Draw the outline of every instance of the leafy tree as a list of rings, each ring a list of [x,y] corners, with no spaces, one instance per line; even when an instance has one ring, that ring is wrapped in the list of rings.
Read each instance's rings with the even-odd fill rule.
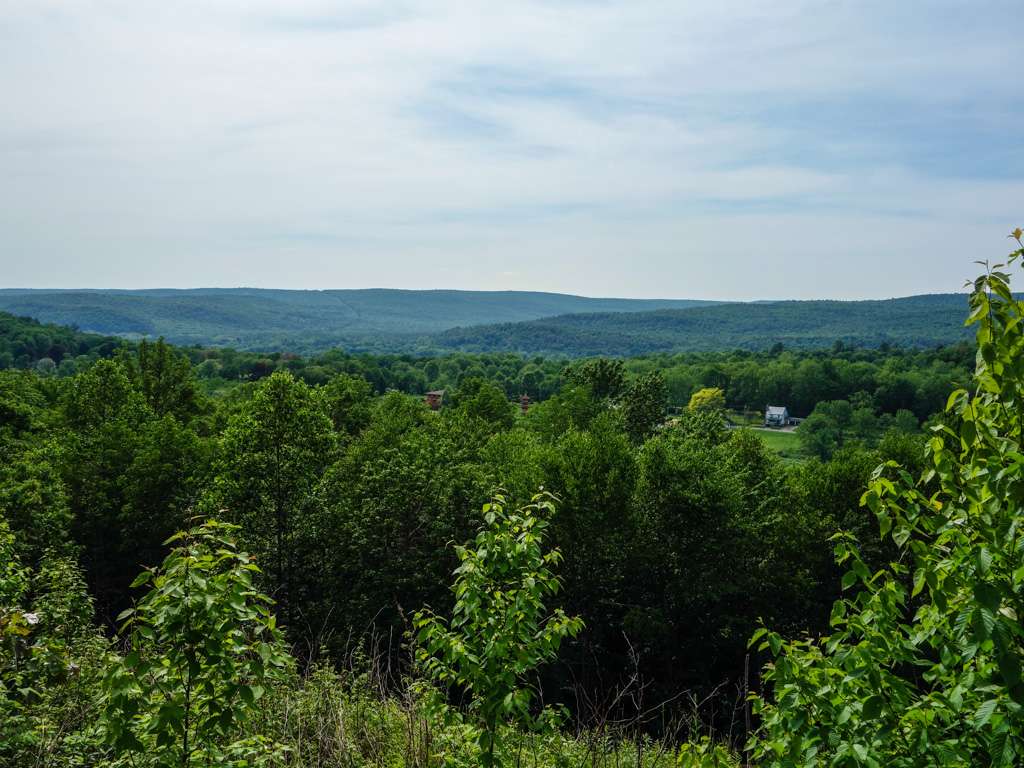
[[[499,429],[509,429],[514,423],[514,407],[509,401],[504,391],[494,384],[484,380],[473,378],[461,385],[453,401],[458,410],[472,417],[480,419]]]
[[[147,406],[144,399],[133,385],[130,371],[122,361],[100,360],[85,373],[74,378],[63,399],[63,409],[66,422],[78,432],[101,428],[107,423],[128,419],[136,422],[146,417]]]
[[[224,507],[233,520],[242,525],[246,541],[258,557],[267,557],[272,564],[272,586],[286,614],[292,609],[289,592],[300,534],[313,533],[302,529],[301,511],[309,504],[318,481],[335,456],[336,438],[331,421],[318,394],[289,373],[278,371],[260,383],[251,400],[233,415],[221,438],[220,451],[212,501]]]
[[[836,559],[849,566],[843,585],[860,589],[833,605],[829,638],[788,641],[762,628],[753,640],[776,657],[764,674],[773,696],[758,703],[763,725],[756,752],[763,765],[904,766],[1014,766],[1024,761],[1024,632],[1020,620],[1024,606],[1024,532],[1020,525],[1024,486],[1024,465],[1021,461],[1024,417],[1017,405],[1023,396],[1024,304],[1013,297],[1003,265],[994,265],[974,283],[969,321],[977,325],[977,365],[972,389],[956,390],[948,400],[946,422],[935,429],[926,449],[929,467],[919,481],[893,461],[879,467],[862,501],[879,519],[881,531],[899,551],[899,558],[875,573],[867,567],[853,538],[838,537]],[[1023,246],[1009,256],[1011,265],[1024,255]],[[1013,233],[1020,246],[1022,231]]]
[[[716,387],[705,387],[693,393],[688,404],[688,409],[692,411],[707,410],[720,410],[724,409],[726,404],[724,391]]]
[[[660,426],[663,422],[667,405],[667,391],[664,379],[660,371],[655,370],[639,377],[631,383],[622,403],[626,432],[634,442],[641,442],[653,433],[656,427]]]
[[[720,444],[729,438],[729,433],[726,427],[724,412],[720,410],[691,410],[687,409],[681,413],[670,422],[674,431],[678,432],[687,438],[710,445]]]
[[[134,372],[138,379],[141,391],[150,407],[158,416],[171,415],[184,423],[201,411],[201,399],[192,374],[191,364],[187,357],[166,344],[161,336],[154,345],[144,339],[139,345],[134,363]]]
[[[489,437],[481,452],[480,469],[486,476],[487,488],[503,487],[512,503],[527,502],[540,486],[547,487],[551,485],[547,472],[550,462],[558,455],[555,446],[543,441],[536,432],[524,428],[495,433]]]
[[[904,434],[919,434],[920,426],[919,420],[912,411],[902,409],[896,412],[892,422],[892,428]]]
[[[370,384],[362,377],[342,373],[334,376],[323,386],[322,391],[327,411],[334,426],[335,431],[342,435],[354,436],[367,427],[371,420],[372,392]]]
[[[106,739],[118,753],[132,753],[134,764],[187,768],[194,766],[253,765],[254,758],[270,756],[270,745],[242,737],[243,725],[257,708],[267,686],[289,665],[280,633],[270,610],[271,600],[254,589],[253,579],[258,570],[248,555],[238,550],[232,536],[237,527],[210,520],[168,540],[176,545],[159,568],[143,572],[133,586],[151,585],[135,608],[124,611],[122,631],[130,629],[130,648],[125,656],[112,666],[102,682],[107,698],[104,716]]]
[[[592,397],[589,388],[581,386],[572,386],[564,389],[556,395],[543,402],[531,407],[525,420],[529,428],[547,441],[552,442],[556,441],[560,435],[571,429],[587,429],[594,418],[607,409],[607,404]]]
[[[405,615],[427,602],[440,608],[449,599],[445,584],[452,567],[451,541],[461,541],[472,534],[475,521],[471,510],[488,497],[485,475],[479,463],[480,449],[492,431],[486,424],[451,411],[436,419],[432,414],[420,424],[409,425],[406,411],[386,411],[350,445],[341,458],[328,469],[316,493],[318,504],[311,511],[319,535],[299,552],[316,581],[306,587],[312,600],[304,601],[304,610],[318,620],[341,622],[347,636],[353,630],[361,636],[374,630],[386,633],[402,625]],[[419,414],[423,403],[414,403]]]
[[[739,627],[745,623],[727,608],[749,591],[740,576],[749,575],[739,526],[745,492],[734,469],[728,467],[714,446],[700,443],[670,429],[648,440],[638,451],[636,488],[632,501],[635,536],[629,555],[630,578],[634,586],[629,603],[636,606],[627,619],[627,629],[646,638],[663,665],[680,668],[687,660],[693,665],[686,670],[690,680],[701,679],[715,646],[721,646],[721,632],[727,616]],[[671,670],[659,666],[654,672],[667,676]],[[680,648],[687,648],[686,661],[681,657]]]
[[[589,387],[593,397],[599,400],[606,399],[618,399],[626,390],[625,366],[621,360],[602,358],[597,358],[565,368],[565,375],[568,380],[578,385]]]
[[[21,452],[10,451],[8,460],[0,465],[0,517],[5,517],[16,534],[20,558],[27,563],[37,563],[46,551],[70,554],[74,549],[71,533],[72,520],[65,488],[58,469],[57,447],[48,442]]]
[[[842,447],[849,437],[854,411],[850,403],[846,401],[825,401],[817,404],[809,417],[800,424],[797,434],[805,453],[826,460],[837,450]]]
[[[160,542],[182,526],[186,507],[192,502],[203,456],[197,436],[169,415],[157,420],[122,361],[102,360],[73,379],[61,403],[69,429],[62,437],[60,468],[73,521],[72,532],[83,549],[82,561],[102,614],[112,616],[125,605],[131,576],[141,564],[156,562],[160,555]]]
[[[534,364],[530,364],[522,368],[519,379],[519,388],[523,394],[526,394],[536,400],[548,394],[545,390],[545,374],[544,369]]]
[[[443,619],[426,610],[417,613],[414,622],[419,643],[417,657],[429,676],[443,686],[459,687],[471,696],[470,711],[481,727],[479,738],[482,764],[488,768],[495,765],[500,725],[508,722],[529,723],[532,692],[523,679],[542,663],[554,659],[564,638],[576,635],[584,626],[579,618],[571,618],[559,609],[546,616],[545,602],[559,592],[559,581],[552,569],[561,560],[558,550],[543,552],[545,531],[554,512],[554,499],[548,493],[535,496],[530,505],[508,512],[505,498],[499,495],[483,507],[485,524],[473,544],[455,548],[460,562],[452,589],[456,598],[450,621]]]
[[[850,435],[854,438],[867,442],[874,442],[879,430],[879,421],[873,411],[870,407],[862,407],[854,409],[850,417],[849,426]]]

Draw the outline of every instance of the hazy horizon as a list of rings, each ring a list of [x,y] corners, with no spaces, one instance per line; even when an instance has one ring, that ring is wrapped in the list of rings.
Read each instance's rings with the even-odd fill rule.
[[[1016,2],[902,4],[759,2],[728,9],[717,3],[529,1],[483,6],[467,3],[227,0],[155,6],[106,0],[82,6],[49,0],[9,0],[0,19],[0,175],[0,282],[30,288],[64,285],[135,289],[240,285],[272,289],[372,288],[540,291],[599,297],[725,300],[868,299],[961,291],[978,258],[997,260],[1009,250],[1005,234],[1024,219],[1024,144],[1018,135],[1024,106],[1011,22],[1020,12]]]
[[[273,291],[306,292],[371,291],[479,293],[489,294],[510,293],[538,293],[599,300],[610,299],[624,299],[638,301],[694,301],[712,303],[768,303],[794,301],[841,301],[846,302],[899,300],[932,295],[962,295],[966,298],[970,294],[965,291],[953,291],[860,297],[848,297],[818,296],[811,298],[777,297],[757,297],[748,299],[722,298],[696,298],[687,296],[644,295],[634,296],[606,294],[598,295],[557,291],[548,291],[521,289],[470,289],[448,288],[400,288],[384,286],[370,286],[357,288],[341,287],[307,288],[280,288],[249,285],[227,286],[198,285],[189,287],[161,286],[144,287],[60,286],[35,287],[15,286],[0,286],[0,292],[89,292],[106,293],[121,292],[126,293],[182,291]]]

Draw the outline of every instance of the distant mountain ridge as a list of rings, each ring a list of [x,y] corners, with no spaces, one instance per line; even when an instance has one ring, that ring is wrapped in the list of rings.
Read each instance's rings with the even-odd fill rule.
[[[809,349],[827,347],[838,341],[854,346],[877,346],[887,343],[918,348],[969,340],[974,332],[963,324],[968,312],[967,294],[931,294],[894,299],[854,301],[815,300],[737,303],[651,312],[609,314],[605,313],[572,314],[525,322],[452,329],[436,336],[433,341],[442,349],[481,352],[485,351],[574,356],[626,356],[665,352],[692,352],[734,349],[760,350],[779,343],[792,348]]]
[[[0,289],[0,311],[108,335],[165,337],[178,345],[231,346],[241,349],[309,354],[336,347],[352,351],[417,353],[456,351],[578,356],[627,356],[653,353],[768,348],[777,343],[793,348],[810,349],[830,346],[837,341],[857,346],[878,346],[885,343],[922,347],[968,340],[973,332],[962,325],[968,309],[966,294],[934,294],[882,300],[848,301],[821,300],[732,303],[677,300],[594,298],[540,292],[371,289],[304,291],[241,288],[211,289],[87,290]]]
[[[202,288],[198,289],[0,289],[0,310],[98,333],[131,336],[163,336],[175,344],[224,345],[247,349],[315,351],[337,346],[356,350],[389,351],[417,349],[430,342],[428,337],[451,328],[496,323],[512,323],[571,313],[589,312],[612,313],[714,305],[714,301],[598,298],[541,292],[373,289],[291,290],[244,288]]]

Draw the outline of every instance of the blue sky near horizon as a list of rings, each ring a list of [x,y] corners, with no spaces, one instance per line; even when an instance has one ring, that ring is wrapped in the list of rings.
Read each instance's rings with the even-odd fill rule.
[[[1007,231],[1024,222],[1024,101],[1015,29],[1023,7],[1013,2],[687,2],[672,0],[510,0],[506,2],[187,0],[166,4],[121,1],[5,0],[0,15],[0,287],[116,287],[445,288],[552,291],[597,296],[735,299],[782,298],[871,298],[960,290],[978,258],[998,259],[1008,250]]]

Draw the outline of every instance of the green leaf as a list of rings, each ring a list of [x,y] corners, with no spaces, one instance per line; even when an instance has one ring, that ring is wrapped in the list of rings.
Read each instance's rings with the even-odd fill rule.
[[[864,702],[862,709],[862,716],[868,720],[873,720],[880,715],[884,704],[882,697],[878,695],[874,695],[867,698]]]
[[[975,729],[981,729],[989,722],[998,705],[997,699],[990,699],[981,704],[972,718],[972,724]]]

